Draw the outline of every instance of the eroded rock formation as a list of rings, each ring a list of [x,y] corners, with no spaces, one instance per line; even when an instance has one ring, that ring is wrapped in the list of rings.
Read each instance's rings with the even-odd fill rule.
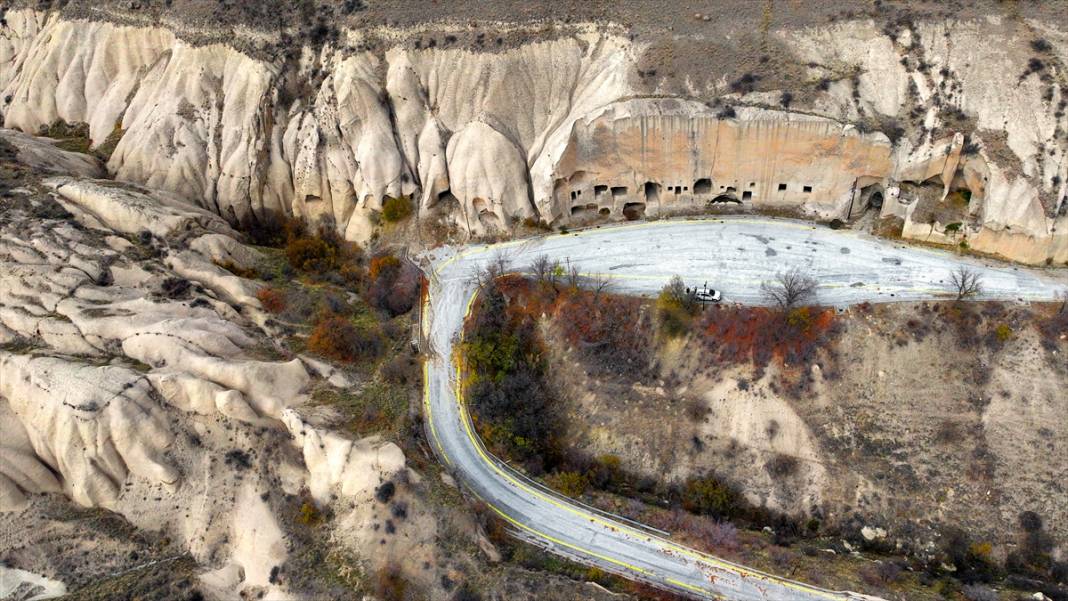
[[[356,51],[341,43],[300,50],[298,59],[286,63],[255,59],[223,45],[192,46],[165,29],[68,20],[53,12],[9,11],[0,34],[0,75],[6,126],[34,132],[55,122],[87,123],[94,145],[122,134],[106,168],[119,179],[169,190],[236,223],[260,220],[270,211],[333,221],[346,238],[362,242],[372,237],[384,198],[413,194],[425,214],[439,204],[462,229],[474,235],[509,233],[524,221],[555,225],[671,212],[669,199],[678,196],[685,211],[703,211],[711,199],[793,209],[822,218],[854,219],[873,199],[893,198],[881,211],[905,220],[904,236],[948,243],[968,242],[974,249],[1032,263],[1068,261],[1066,126],[1062,62],[1065,33],[1037,23],[1028,25],[1051,44],[1039,71],[1030,71],[1025,37],[1002,20],[929,22],[884,31],[865,21],[775,33],[806,68],[818,91],[782,110],[774,94],[737,89],[727,94],[723,80],[692,90],[693,99],[630,100],[643,92],[633,76],[644,46],[619,35],[590,30],[495,52],[396,46],[380,52]],[[923,194],[890,193],[901,181],[921,185],[935,175],[942,188],[941,204],[950,190],[968,190],[967,207],[940,223],[938,211],[909,209]],[[847,127],[853,122],[881,125],[894,140]],[[1024,72],[1019,85],[1004,85],[1004,76]],[[346,40],[359,42],[362,32],[348,30]],[[942,152],[949,145],[957,150],[950,162]],[[1001,52],[1002,45],[1019,46],[1020,52]]]
[[[66,549],[41,558],[48,532],[65,527],[48,509],[55,500],[40,493],[65,493],[77,506],[112,510],[143,531],[164,533],[182,552],[211,570],[199,575],[201,587],[222,599],[251,593],[290,599],[290,589],[277,577],[293,546],[283,500],[306,491],[325,508],[335,502],[347,533],[339,536],[340,547],[363,557],[387,561],[391,553],[407,553],[434,529],[413,503],[396,551],[371,534],[375,488],[388,479],[409,477],[404,454],[396,444],[375,437],[353,440],[303,416],[312,385],[353,386],[326,364],[293,356],[281,359],[269,337],[277,334],[254,296],[260,285],[217,266],[216,261],[251,268],[260,259],[218,215],[173,196],[129,185],[68,175],[40,179],[33,174],[83,166],[71,154],[38,141],[29,165],[4,164],[5,171],[26,169],[21,187],[3,190],[0,202],[0,520],[5,558],[65,580],[85,570],[62,563],[79,554]],[[26,525],[39,520],[43,531]]]

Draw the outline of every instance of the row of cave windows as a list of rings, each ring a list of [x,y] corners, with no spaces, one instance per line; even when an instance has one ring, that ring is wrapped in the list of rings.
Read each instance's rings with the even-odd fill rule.
[[[628,188],[624,186],[610,187],[606,185],[594,185],[595,196],[600,196],[610,190],[613,197],[620,197],[628,194]],[[713,191],[710,179],[705,178],[696,181],[693,186],[693,192],[698,195],[709,194]],[[648,182],[644,186],[644,191],[647,198],[657,196],[659,192],[659,184]],[[666,191],[678,194],[689,190],[688,186],[668,186]],[[583,194],[581,190],[573,190],[570,194],[573,201]],[[787,183],[779,183],[776,191],[787,191]],[[744,191],[742,200],[749,200],[752,196],[752,191]],[[814,188],[810,185],[804,185],[802,189],[804,193],[811,193]],[[735,193],[734,187],[719,186],[727,193]],[[752,188],[756,186],[756,182],[750,182],[749,187]]]

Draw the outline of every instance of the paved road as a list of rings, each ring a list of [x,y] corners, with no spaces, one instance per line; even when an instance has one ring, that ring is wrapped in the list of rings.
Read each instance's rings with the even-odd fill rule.
[[[672,543],[647,531],[604,516],[538,487],[489,455],[477,439],[458,394],[459,368],[452,359],[463,321],[476,291],[472,275],[503,253],[513,268],[520,271],[539,255],[570,261],[583,273],[612,277],[614,291],[638,294],[654,294],[676,273],[692,284],[708,283],[724,292],[724,300],[758,305],[760,281],[796,265],[819,280],[818,303],[830,305],[934,298],[947,295],[949,274],[963,260],[951,254],[890,243],[852,232],[835,232],[821,226],[786,220],[737,218],[705,221],[668,221],[597,229],[488,246],[437,249],[427,255],[431,285],[422,325],[431,350],[426,366],[425,410],[433,446],[452,470],[523,537],[563,556],[696,597],[735,601],[871,599],[855,593],[829,591],[770,576]],[[1031,270],[967,261],[983,276],[984,298],[1032,300],[1051,299],[1066,286],[1064,278],[1054,281]]]

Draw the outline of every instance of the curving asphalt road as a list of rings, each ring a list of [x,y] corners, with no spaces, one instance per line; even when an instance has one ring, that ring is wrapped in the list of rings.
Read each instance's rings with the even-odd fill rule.
[[[983,299],[1049,300],[1066,287],[1062,274],[1054,277],[1019,267],[988,265],[948,253],[900,245],[851,232],[837,232],[808,223],[764,218],[736,218],[698,221],[668,221],[602,228],[509,243],[437,249],[425,255],[431,290],[423,311],[422,331],[431,350],[425,373],[425,412],[434,449],[454,473],[523,538],[569,558],[694,597],[735,601],[875,599],[855,593],[825,590],[765,574],[683,547],[644,529],[618,521],[537,486],[488,454],[474,433],[459,390],[459,366],[454,354],[464,319],[477,290],[473,275],[503,253],[513,270],[523,270],[538,255],[570,261],[584,274],[611,277],[614,292],[653,295],[676,273],[692,284],[708,284],[723,291],[725,302],[760,304],[759,283],[778,272],[797,265],[820,281],[817,302],[826,305],[930,299],[947,296],[949,273],[965,261],[983,276]]]

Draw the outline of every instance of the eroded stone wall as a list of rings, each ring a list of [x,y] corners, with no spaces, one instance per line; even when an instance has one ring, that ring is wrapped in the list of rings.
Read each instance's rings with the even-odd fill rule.
[[[491,52],[405,46],[359,51],[360,31],[349,31],[336,43],[304,48],[283,61],[252,58],[226,45],[193,46],[166,29],[68,20],[55,13],[11,10],[0,28],[0,82],[5,126],[34,132],[57,121],[88,124],[94,145],[121,135],[107,168],[115,177],[176,193],[236,223],[261,220],[270,212],[332,221],[347,239],[364,242],[372,238],[384,198],[411,194],[422,216],[443,213],[469,235],[508,235],[534,221],[557,225],[704,209],[708,200],[737,201],[745,208],[789,208],[824,218],[855,218],[877,186],[888,191],[901,181],[942,185],[942,201],[953,190],[967,188],[971,199],[959,225],[922,220],[941,211],[909,209],[919,200],[904,193],[882,210],[905,220],[904,236],[958,245],[1031,263],[1068,262],[1067,133],[1060,64],[1066,34],[1042,25],[1049,47],[1040,73],[1018,76],[1028,68],[1029,35],[998,21],[927,23],[887,32],[866,21],[775,34],[808,70],[810,91],[783,111],[785,94],[738,90],[722,80],[683,97],[648,96],[648,84],[635,88],[642,43],[593,26],[563,36]],[[920,120],[903,133],[879,123]]]
[[[565,218],[591,212],[621,218],[664,215],[679,211],[699,211],[711,204],[722,203],[748,208],[798,208],[823,218],[845,218],[860,187],[888,178],[892,168],[890,143],[882,133],[860,134],[855,128],[827,119],[759,109],[745,109],[734,119],[723,119],[702,103],[669,99],[624,101],[576,122],[565,151],[555,168],[558,178],[550,212]]]

